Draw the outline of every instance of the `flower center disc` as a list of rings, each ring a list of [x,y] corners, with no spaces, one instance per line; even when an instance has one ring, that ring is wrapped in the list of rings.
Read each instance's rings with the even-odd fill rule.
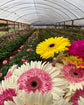
[[[29,89],[35,91],[37,89],[39,89],[41,84],[42,84],[39,78],[31,78],[31,79],[28,85],[29,85]]]
[[[49,45],[49,47],[54,47],[55,45],[56,44],[53,44]]]
[[[73,74],[76,76],[79,74],[75,72]]]
[[[37,86],[37,82],[36,81],[32,81],[31,84],[31,86],[35,88]]]

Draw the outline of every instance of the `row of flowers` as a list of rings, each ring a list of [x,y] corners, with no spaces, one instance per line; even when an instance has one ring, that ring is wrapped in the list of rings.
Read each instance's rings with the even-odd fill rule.
[[[1,46],[5,46],[3,45],[10,43],[11,40],[12,42],[12,39],[16,39],[17,38],[21,36],[19,35],[22,35],[23,33],[23,35],[27,33],[29,32],[27,31],[31,31],[29,29],[26,29],[22,30],[14,31],[10,33],[6,33],[6,36],[4,36],[0,37],[0,42]],[[3,35],[4,35],[4,34],[3,33]],[[0,34],[0,36],[1,36],[1,35]]]
[[[29,37],[28,38],[26,41],[26,43],[20,46],[18,50],[17,49],[18,53],[14,56],[10,56],[10,61],[9,62],[6,60],[3,61],[4,66],[1,68],[1,73],[0,71],[1,75],[0,80],[2,80],[6,74],[9,68],[14,64],[18,64],[19,66],[23,64],[24,63],[32,61],[31,60],[35,61],[37,58],[37,60],[41,60],[39,55],[35,53],[35,49],[37,45],[40,41],[40,36],[38,36],[38,33],[31,33],[33,34]]]
[[[0,61],[2,61],[6,58],[10,56],[10,54],[14,51],[22,44],[24,40],[27,40],[25,39],[29,37],[29,35],[35,30],[28,32],[30,31],[25,30],[27,31],[23,33],[22,31],[20,35],[19,33],[15,38],[10,40],[10,38],[8,42],[8,40],[6,41],[5,39],[3,46],[0,46]]]
[[[5,34],[0,34],[0,39],[7,38],[9,36],[11,36],[23,31],[26,31],[26,29],[21,29],[23,30],[18,30],[10,32],[4,33]]]
[[[14,38],[14,36],[18,35],[20,32],[20,30],[16,30],[18,31],[15,31],[3,34],[0,34],[0,43],[4,43],[4,41],[10,39]],[[26,29],[25,29],[21,31],[26,31]]]
[[[3,46],[7,44],[11,44],[10,43],[12,40],[17,38],[21,36],[19,35],[22,35],[23,33],[23,35],[27,33],[29,33],[27,32],[31,30],[28,29],[23,29],[25,30],[12,31],[14,32],[7,33],[0,35],[0,46]]]
[[[73,29],[68,28],[64,29],[58,29],[61,31],[71,32],[75,34],[76,35],[84,35],[84,30],[82,29],[75,29],[77,28]]]
[[[55,33],[61,34],[66,37],[70,38],[72,41],[72,39],[75,40],[81,39],[79,40],[84,39],[84,35],[78,34],[77,34],[73,32],[71,34],[61,29],[56,30],[58,29],[54,30],[55,29],[51,30]]]
[[[61,31],[55,30],[47,30],[47,33],[51,33],[53,36],[53,34],[59,36],[57,37],[62,36],[69,39],[72,43],[74,41],[76,40],[72,37],[71,36],[71,35],[66,34],[68,33],[62,33]]]

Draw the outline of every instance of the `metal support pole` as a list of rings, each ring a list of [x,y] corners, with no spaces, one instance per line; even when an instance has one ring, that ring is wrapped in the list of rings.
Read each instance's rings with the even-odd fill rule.
[[[63,23],[61,23],[61,28],[63,28]]]
[[[29,25],[27,25],[27,28],[29,28]]]
[[[15,29],[15,21],[14,23],[14,31]]]
[[[21,30],[22,28],[22,22],[21,24]]]
[[[72,26],[71,35],[73,31],[74,20],[72,20]]]
[[[56,22],[56,30],[58,28],[58,24]]]
[[[56,27],[58,30],[58,23],[56,23]]]
[[[19,28],[19,22],[18,24],[18,30]]]
[[[56,26],[55,24],[55,28],[56,30]]]
[[[8,24],[8,19],[7,21],[7,29],[9,33]]]
[[[59,24],[59,29],[60,27],[60,22]]]
[[[64,23],[64,30],[65,28],[65,21]]]
[[[73,30],[74,20],[72,20],[72,32]]]

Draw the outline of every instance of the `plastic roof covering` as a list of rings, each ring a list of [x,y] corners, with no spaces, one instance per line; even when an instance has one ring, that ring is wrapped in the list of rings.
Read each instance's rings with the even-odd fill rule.
[[[0,0],[0,17],[1,19],[5,19],[14,21],[19,22],[30,24],[36,21],[39,22],[37,21],[45,22],[47,24],[56,24],[58,22],[70,20],[73,20],[79,18],[84,18],[84,0]]]

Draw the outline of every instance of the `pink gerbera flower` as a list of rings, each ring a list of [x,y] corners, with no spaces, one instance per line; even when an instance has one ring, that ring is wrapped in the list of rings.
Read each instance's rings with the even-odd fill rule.
[[[23,56],[23,58],[26,58],[26,56]]]
[[[31,51],[31,49],[27,49],[27,53],[29,51]]]
[[[79,105],[78,102],[79,99],[80,101],[80,96],[84,98],[84,87],[83,90],[80,89],[76,91],[76,93],[72,96],[70,100],[73,104],[74,105]]]
[[[48,73],[47,73],[41,69],[33,68],[25,72],[21,75],[17,81],[17,83],[18,83],[21,90],[23,90],[23,89],[28,93],[31,91],[35,92],[36,90],[37,89],[43,93],[46,92],[50,91],[52,87],[52,80]]]
[[[3,42],[2,44],[1,42],[1,46],[4,46]]]
[[[62,71],[64,75],[67,80],[71,83],[77,83],[83,81],[84,81],[84,70],[80,68],[75,68],[77,67],[73,64],[66,64],[68,65],[63,65],[65,66],[61,69],[61,73]]]
[[[28,45],[28,47],[32,47],[32,45]]]
[[[21,59],[22,62],[26,61],[24,60],[26,59]]]
[[[25,60],[24,63],[27,63],[28,61],[29,60]]]
[[[84,61],[84,39],[76,41],[75,41],[71,43],[71,46],[70,46],[68,51],[67,52],[72,55],[77,56],[79,57],[77,58],[82,58]]]
[[[17,95],[14,89],[9,89],[11,88],[4,90],[3,91],[0,95],[0,105],[4,105],[4,102],[7,101],[13,101],[13,96],[17,96]]]
[[[19,52],[22,50],[17,50]]]
[[[10,55],[10,59],[13,59],[15,57],[11,56]]]
[[[7,60],[5,60],[1,63],[6,64],[7,64]]]
[[[4,74],[0,73],[0,77],[2,77],[2,75]]]

